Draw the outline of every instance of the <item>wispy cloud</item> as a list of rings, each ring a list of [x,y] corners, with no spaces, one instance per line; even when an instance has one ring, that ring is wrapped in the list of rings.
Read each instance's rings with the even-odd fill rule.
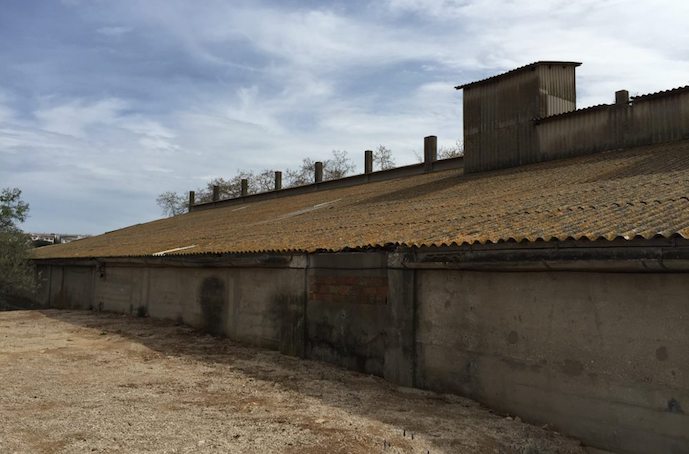
[[[689,31],[682,22],[689,16],[689,3],[665,1],[649,3],[627,1],[535,2],[447,0],[321,3],[292,1],[193,2],[178,0],[95,2],[70,0],[34,8],[20,2],[4,6],[0,21],[0,44],[0,185],[21,186],[33,208],[26,229],[94,233],[158,217],[155,195],[166,190],[183,191],[200,185],[210,175],[229,176],[239,169],[260,168],[285,169],[306,156],[323,158],[333,149],[347,149],[358,162],[363,150],[383,143],[391,147],[399,163],[413,162],[425,135],[438,134],[441,144],[451,144],[461,136],[461,95],[451,87],[540,59],[583,60],[578,84],[581,105],[610,101],[615,90],[622,88],[641,93],[686,84],[689,71]]]
[[[107,26],[105,27],[101,27],[96,30],[99,33],[106,36],[114,37],[118,37],[128,33],[132,31],[132,27],[116,26]]]

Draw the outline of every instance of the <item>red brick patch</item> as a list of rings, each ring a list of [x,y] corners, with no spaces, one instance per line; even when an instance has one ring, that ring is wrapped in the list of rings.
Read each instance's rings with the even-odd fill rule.
[[[336,303],[367,304],[387,304],[388,286],[387,278],[379,276],[335,275],[317,275],[310,278],[309,289],[309,299],[318,301]]]

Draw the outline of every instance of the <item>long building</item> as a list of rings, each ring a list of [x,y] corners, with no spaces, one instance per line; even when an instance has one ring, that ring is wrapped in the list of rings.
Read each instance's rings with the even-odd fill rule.
[[[191,205],[189,213],[130,227],[66,244],[37,249],[34,256],[40,279],[39,301],[44,306],[125,312],[183,322],[235,340],[378,375],[401,385],[462,394],[531,422],[550,425],[593,446],[621,452],[689,452],[689,110],[689,87],[630,98],[626,90],[615,93],[615,103],[576,110],[575,70],[579,63],[550,61],[531,64],[497,76],[456,87],[463,90],[465,157],[436,161],[436,138],[426,137],[424,163],[373,173],[368,152],[364,175],[323,182],[317,165],[314,184],[300,187],[274,191]]]

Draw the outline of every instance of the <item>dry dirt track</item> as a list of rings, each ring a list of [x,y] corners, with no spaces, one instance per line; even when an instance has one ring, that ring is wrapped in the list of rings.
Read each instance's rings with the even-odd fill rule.
[[[166,322],[124,316],[77,311],[0,311],[0,453],[13,452],[182,452],[392,453],[405,452],[416,453],[570,453],[585,452],[575,440],[492,413],[468,399],[396,387],[380,379],[313,362],[285,356],[269,351],[244,347]]]

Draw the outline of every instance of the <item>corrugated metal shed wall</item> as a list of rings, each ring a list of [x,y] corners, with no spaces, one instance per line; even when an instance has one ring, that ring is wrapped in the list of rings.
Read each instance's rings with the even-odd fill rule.
[[[533,119],[570,111],[575,108],[575,67],[571,65],[536,65],[504,78],[464,88],[464,123],[465,169],[467,173],[515,166],[540,160],[536,135]]]
[[[633,101],[625,117],[625,145],[657,143],[682,139],[689,137],[689,90],[684,90],[676,93],[669,93],[663,96],[644,98]]]
[[[563,113],[572,111],[576,109],[576,91],[575,70],[574,66],[548,65],[546,66],[539,66],[537,69],[539,75],[540,89],[540,103],[539,118]]]
[[[602,107],[578,112],[538,123],[536,127],[540,160],[549,160],[567,157],[603,149],[610,149],[614,143],[613,127],[615,120],[610,109],[606,105]]]
[[[464,130],[465,152],[465,171],[470,172],[520,165],[519,150],[531,144],[530,120],[538,115],[538,91],[539,87],[536,71],[523,71],[511,77],[494,82],[466,88],[464,94]]]
[[[628,105],[603,105],[537,122],[536,129],[541,160],[549,160],[618,148],[666,142],[689,138],[689,91],[686,90],[655,97],[641,98]]]

